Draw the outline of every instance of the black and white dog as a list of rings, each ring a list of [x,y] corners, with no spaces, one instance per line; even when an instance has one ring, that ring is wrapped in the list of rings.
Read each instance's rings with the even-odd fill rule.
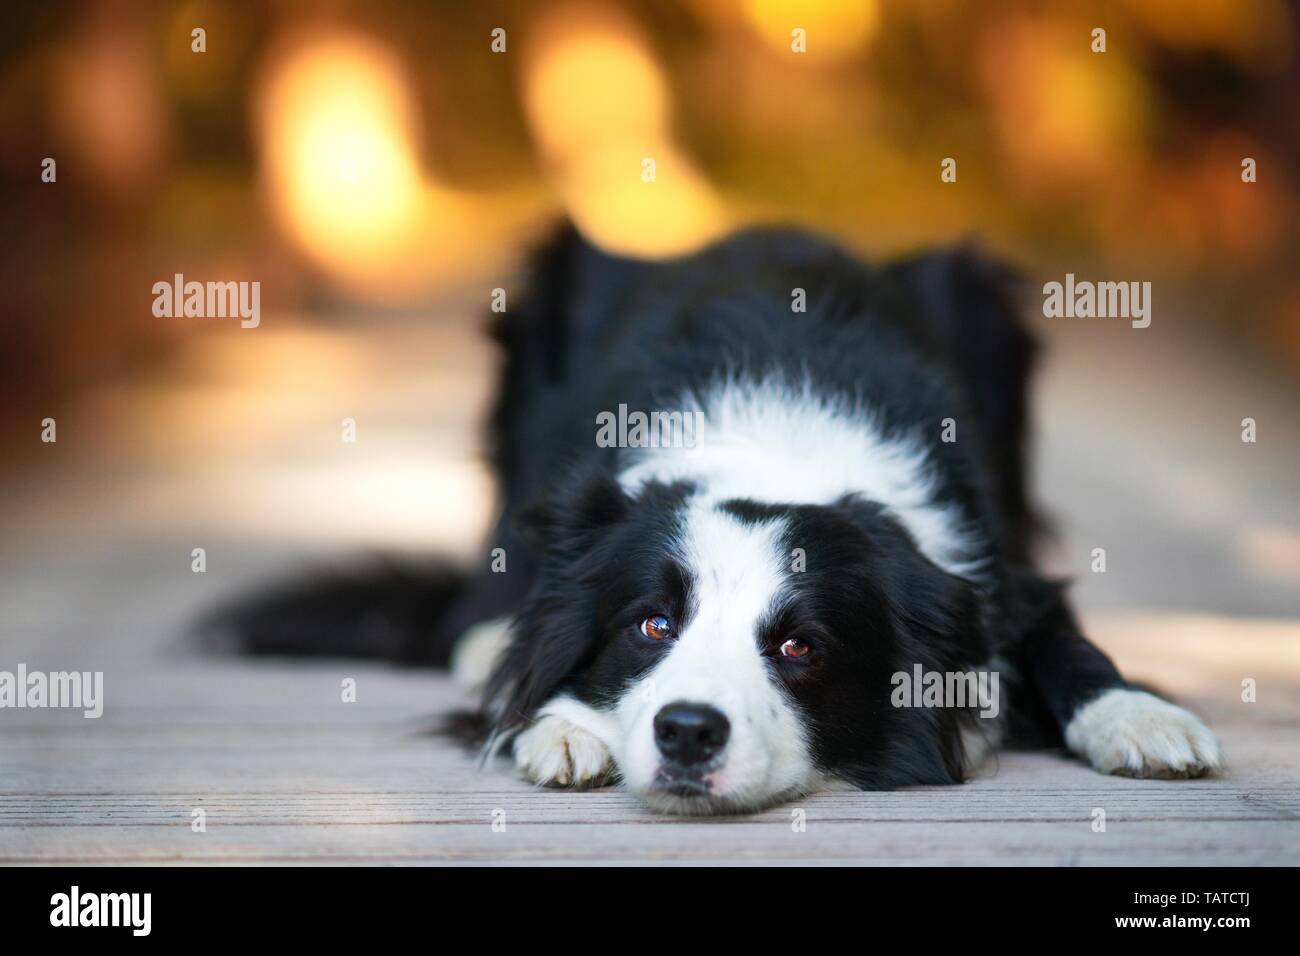
[[[738,811],[831,786],[875,788],[960,782],[998,744],[1065,745],[1101,772],[1147,776],[1195,776],[1221,765],[1217,740],[1195,715],[1130,685],[1080,632],[1059,585],[1034,572],[1029,552],[1036,523],[1025,490],[1026,390],[1034,348],[1015,311],[1015,284],[1008,271],[966,249],[935,252],[878,269],[867,267],[830,243],[793,230],[747,230],[686,259],[653,263],[610,257],[567,228],[536,257],[524,302],[503,315],[494,332],[506,358],[490,432],[503,509],[489,547],[503,549],[507,572],[469,576],[398,569],[271,595],[227,615],[255,652],[375,655],[413,663],[456,663],[471,676],[491,657],[483,712],[493,749],[508,747],[525,776],[544,785],[586,787],[618,780],[656,809],[685,813]],[[1000,699],[951,699],[968,674]],[[936,693],[899,692],[916,675]]]

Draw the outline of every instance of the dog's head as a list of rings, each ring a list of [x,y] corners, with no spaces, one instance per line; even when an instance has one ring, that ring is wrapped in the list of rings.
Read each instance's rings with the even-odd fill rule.
[[[608,477],[596,477],[546,509],[539,529],[545,553],[542,575],[492,683],[501,731],[516,729],[557,693],[567,693],[600,713],[603,739],[626,786],[656,808],[682,813],[749,809],[838,780],[866,788],[955,781],[961,773],[963,711],[891,707],[891,675],[920,663],[928,670],[955,670],[980,657],[979,603],[971,585],[928,562],[900,525],[878,506],[851,497],[828,505],[769,505],[740,500],[711,501],[687,484],[648,484],[633,498]]]

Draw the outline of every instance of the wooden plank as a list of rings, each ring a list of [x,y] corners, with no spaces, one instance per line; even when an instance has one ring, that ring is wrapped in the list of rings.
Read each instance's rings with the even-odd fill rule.
[[[882,793],[827,793],[747,817],[683,821],[656,816],[618,788],[579,794],[531,788],[501,762],[481,769],[471,757],[426,732],[437,715],[471,700],[443,676],[351,662],[252,662],[195,655],[178,636],[196,609],[249,574],[263,575],[269,559],[250,561],[207,578],[168,566],[155,554],[123,558],[116,566],[81,558],[44,576],[31,568],[3,595],[17,625],[3,649],[33,669],[103,668],[106,708],[98,721],[67,711],[7,710],[0,714],[0,863],[584,863],[739,863],[754,862],[926,864],[1287,864],[1300,859],[1300,663],[1296,625],[1198,616],[1116,615],[1093,619],[1093,630],[1123,665],[1162,681],[1212,722],[1230,758],[1229,774],[1210,781],[1145,781],[1103,777],[1057,754],[1004,753],[967,786]],[[1261,693],[1255,703],[1241,701],[1241,677],[1257,675]],[[207,833],[191,832],[191,811],[200,806],[207,813]],[[358,701],[342,702],[340,680],[357,681]],[[100,621],[94,609],[116,600],[118,616]],[[791,830],[793,809],[806,811],[806,832]],[[1107,832],[1092,832],[1093,812],[1106,811]],[[505,812],[506,832],[494,832],[490,823],[496,810]],[[60,604],[51,592],[72,591]]]
[[[618,788],[585,793],[538,790],[515,778],[504,763],[480,769],[471,757],[421,731],[434,710],[464,702],[463,694],[442,677],[347,664],[273,665],[183,659],[121,673],[123,700],[96,722],[61,712],[27,711],[0,739],[0,863],[74,862],[251,863],[347,862],[352,863],[726,863],[759,862],[931,864],[1290,863],[1300,857],[1300,801],[1296,726],[1242,708],[1218,728],[1233,759],[1232,773],[1214,781],[1145,781],[1102,777],[1077,763],[1052,754],[1006,753],[967,786],[881,793],[827,792],[755,815],[710,820],[674,820],[656,816]],[[355,706],[337,701],[338,673],[355,674],[363,693]],[[206,812],[206,833],[191,832],[191,812],[198,806]],[[1107,831],[1092,832],[1095,809],[1106,810]],[[791,811],[806,814],[806,832],[793,832]],[[506,831],[492,831],[495,811],[505,811]]]
[[[471,826],[418,823],[384,826],[337,823],[322,825],[211,826],[206,833],[191,833],[183,820],[172,827],[25,828],[7,841],[2,858],[5,863],[248,863],[311,862],[402,863],[736,863],[782,861],[815,864],[918,864],[961,865],[1014,863],[1047,865],[1144,864],[1213,865],[1240,864],[1294,864],[1300,851],[1300,822],[1208,821],[1190,827],[1180,822],[1109,822],[1106,833],[1094,833],[1086,820],[1065,824],[1017,820],[1005,822],[898,822],[840,823],[821,821],[812,813],[803,832],[794,832],[788,819],[759,822],[672,821],[643,825],[592,822],[561,824],[507,818],[504,832],[494,832],[487,820]]]

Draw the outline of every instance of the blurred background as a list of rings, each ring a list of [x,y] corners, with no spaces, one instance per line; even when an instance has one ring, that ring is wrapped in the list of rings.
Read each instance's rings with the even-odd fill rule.
[[[1300,616],[1300,441],[1296,373],[1300,366],[1300,110],[1300,15],[1282,0],[1113,0],[1095,4],[754,0],[428,3],[370,2],[12,4],[0,42],[0,157],[6,237],[0,262],[0,560],[7,634],[44,631],[51,609],[108,637],[146,626],[105,610],[193,588],[192,547],[229,583],[283,569],[285,560],[369,547],[452,551],[475,561],[494,506],[477,433],[495,357],[479,336],[494,287],[512,288],[522,254],[564,214],[610,251],[672,256],[745,223],[786,220],[828,232],[866,256],[896,256],[929,244],[972,238],[1025,273],[1027,312],[1048,345],[1037,395],[1039,493],[1062,531],[1053,565],[1076,576],[1084,609],[1154,616],[1172,636],[1203,626],[1209,647],[1229,646],[1216,616],[1287,620]],[[1042,319],[1040,287],[1070,271],[1082,278],[1153,282],[1153,325],[1136,331],[1124,320]],[[188,279],[261,282],[261,323],[154,316],[152,285],[179,273]],[[1096,547],[1107,548],[1107,573],[1089,570]],[[1244,417],[1257,420],[1258,442],[1241,442]],[[57,420],[57,443],[40,441],[44,418]],[[956,159],[957,181],[941,182],[941,161]],[[341,441],[342,419],[356,420],[356,442]],[[43,159],[57,160],[57,181],[42,182]],[[642,159],[655,159],[656,182],[642,182]],[[1256,161],[1257,182],[1242,182],[1244,158]],[[1095,28],[1106,30],[1105,53],[1093,52]]]

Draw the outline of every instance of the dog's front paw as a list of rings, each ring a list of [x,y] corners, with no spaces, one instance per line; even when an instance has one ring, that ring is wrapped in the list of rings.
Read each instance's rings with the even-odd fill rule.
[[[1218,740],[1199,718],[1185,710],[1146,692],[1126,689],[1108,690],[1078,710],[1066,728],[1066,743],[1072,751],[1088,760],[1100,772],[1143,777],[1193,777],[1218,770],[1223,764]]]
[[[608,781],[613,768],[610,752],[600,740],[588,731],[559,716],[543,715],[516,737],[514,744],[514,754],[517,765],[528,779],[545,786],[589,788],[599,786]]]

